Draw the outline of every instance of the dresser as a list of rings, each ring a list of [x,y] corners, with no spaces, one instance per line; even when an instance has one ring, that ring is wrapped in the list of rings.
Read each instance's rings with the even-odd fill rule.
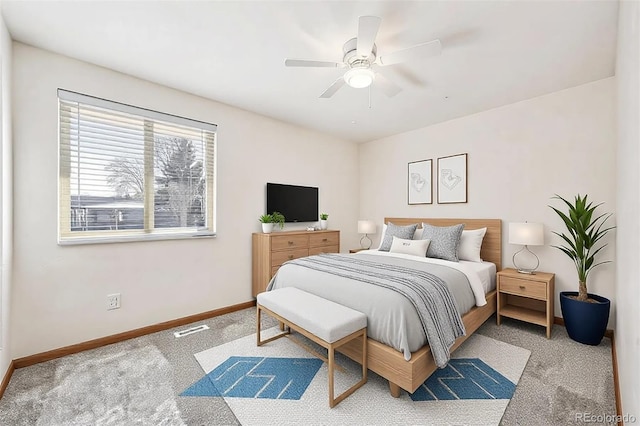
[[[340,231],[332,230],[323,230],[319,231],[292,231],[269,233],[252,233],[252,293],[254,297],[259,293],[265,291],[269,282],[283,262],[294,259],[322,253],[338,253],[340,249]]]

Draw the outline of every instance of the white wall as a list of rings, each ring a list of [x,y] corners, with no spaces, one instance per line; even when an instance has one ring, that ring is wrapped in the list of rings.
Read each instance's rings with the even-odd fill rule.
[[[551,230],[562,230],[563,223],[547,205],[560,205],[550,198],[556,193],[571,198],[577,193],[586,194],[595,201],[606,203],[602,211],[613,211],[615,207],[615,78],[610,78],[555,93],[371,142],[360,146],[360,216],[375,219],[381,226],[384,216],[417,217],[496,218],[503,219],[503,267],[512,267],[512,254],[521,247],[507,244],[509,222],[542,222],[545,226],[545,244],[558,243]],[[468,202],[464,204],[435,205],[436,190],[434,185],[434,205],[407,205],[407,162],[432,158],[436,169],[436,158],[468,152]],[[561,316],[557,293],[561,291],[577,291],[577,277],[573,264],[562,252],[547,246],[531,248],[540,256],[540,270],[556,273],[556,297],[555,316]],[[608,264],[593,271],[589,278],[589,291],[610,298],[614,297],[614,265]],[[614,236],[601,258],[615,260]]]
[[[11,349],[10,338],[10,317],[11,307],[12,269],[13,240],[12,217],[13,202],[12,197],[12,143],[11,106],[10,99],[11,91],[12,45],[11,39],[1,15],[0,16],[0,150],[0,162],[1,166],[0,179],[0,381],[4,377],[11,362],[13,353]]]
[[[617,194],[618,198],[617,209],[618,218],[617,259],[616,265],[617,271],[616,297],[617,301],[617,324],[615,336],[622,403],[622,412],[634,415],[636,419],[640,419],[640,325],[640,310],[638,304],[640,300],[640,224],[640,174],[638,169],[640,164],[640,110],[639,106],[640,90],[639,80],[640,72],[639,58],[640,54],[640,6],[638,2],[625,1],[620,3],[616,76],[618,87],[618,155]]]
[[[258,217],[265,209],[264,193],[266,181],[316,186],[320,188],[320,210],[330,213],[330,229],[341,229],[343,252],[357,243],[357,146],[353,144],[92,65],[14,42],[14,84],[13,88],[15,181],[15,234],[14,291],[12,313],[13,339],[14,359],[87,340],[251,300],[251,233],[259,231]],[[57,177],[57,87],[218,124],[218,150],[217,239],[208,239],[59,247],[56,243]],[[106,312],[106,294],[122,292],[122,309]]]

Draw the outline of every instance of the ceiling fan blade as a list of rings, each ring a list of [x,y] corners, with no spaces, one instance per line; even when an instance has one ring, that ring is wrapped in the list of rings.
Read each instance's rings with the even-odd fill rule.
[[[329,98],[333,96],[345,83],[344,77],[340,77],[332,83],[332,85],[323,92],[320,96],[320,98]]]
[[[403,90],[400,87],[379,73],[376,73],[375,86],[379,87],[388,97],[393,97]]]
[[[359,19],[357,42],[357,56],[368,57],[372,52],[373,47],[381,21],[381,18],[374,16],[361,16]]]
[[[440,40],[437,39],[432,41],[424,43],[388,54],[379,57],[379,61],[381,65],[389,65],[404,62],[416,57],[421,57],[421,58],[440,55],[442,47]]]
[[[323,61],[304,60],[290,59],[285,59],[285,66],[290,67],[322,67],[341,68],[345,65],[342,63]]]

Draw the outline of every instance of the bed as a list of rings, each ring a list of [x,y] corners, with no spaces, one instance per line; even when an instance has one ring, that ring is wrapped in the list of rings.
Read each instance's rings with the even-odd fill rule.
[[[370,323],[367,350],[368,368],[388,380],[391,394],[398,398],[402,389],[412,393],[436,370],[436,359],[442,366],[442,354],[437,345],[429,348],[415,308],[409,307],[395,307],[402,295],[388,294],[389,290],[371,286],[361,275],[354,279],[353,275],[333,276],[324,271],[306,269],[298,265],[291,265],[288,269],[286,263],[274,278],[270,289],[282,286],[294,286],[366,313]],[[461,319],[467,334],[454,340],[450,339],[452,352],[485,321],[496,311],[495,271],[501,269],[501,219],[443,219],[421,218],[385,218],[385,224],[404,225],[427,223],[436,226],[448,226],[465,223],[465,231],[487,227],[480,253],[484,264],[470,265],[451,265],[463,272],[457,272],[448,267],[430,266],[450,275],[465,273],[468,279],[465,283],[470,294],[469,283],[473,287],[477,298],[461,303],[461,298],[455,294],[456,304],[466,306],[458,310],[465,312]],[[345,256],[355,256],[352,261],[365,264],[375,262],[407,263],[412,264],[416,261],[402,259],[404,255],[378,256],[378,252],[362,252],[352,255],[342,255],[342,261],[349,261]],[[356,361],[361,359],[362,343],[357,339],[350,344],[343,346],[340,351]],[[395,300],[376,301],[374,292],[385,292]],[[382,327],[387,322],[387,327],[394,330],[393,337]],[[475,267],[480,273],[469,273],[471,266]],[[456,292],[449,282],[452,293]],[[461,321],[456,313],[456,321]]]

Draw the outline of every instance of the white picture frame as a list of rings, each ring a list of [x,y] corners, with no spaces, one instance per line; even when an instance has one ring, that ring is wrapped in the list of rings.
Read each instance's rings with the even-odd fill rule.
[[[408,205],[433,204],[432,191],[432,159],[409,162],[408,164],[407,185]]]
[[[437,202],[440,204],[466,203],[468,194],[467,193],[468,184],[467,177],[467,166],[468,154],[464,153],[445,157],[441,157],[437,159],[437,177],[438,181],[437,188]]]

